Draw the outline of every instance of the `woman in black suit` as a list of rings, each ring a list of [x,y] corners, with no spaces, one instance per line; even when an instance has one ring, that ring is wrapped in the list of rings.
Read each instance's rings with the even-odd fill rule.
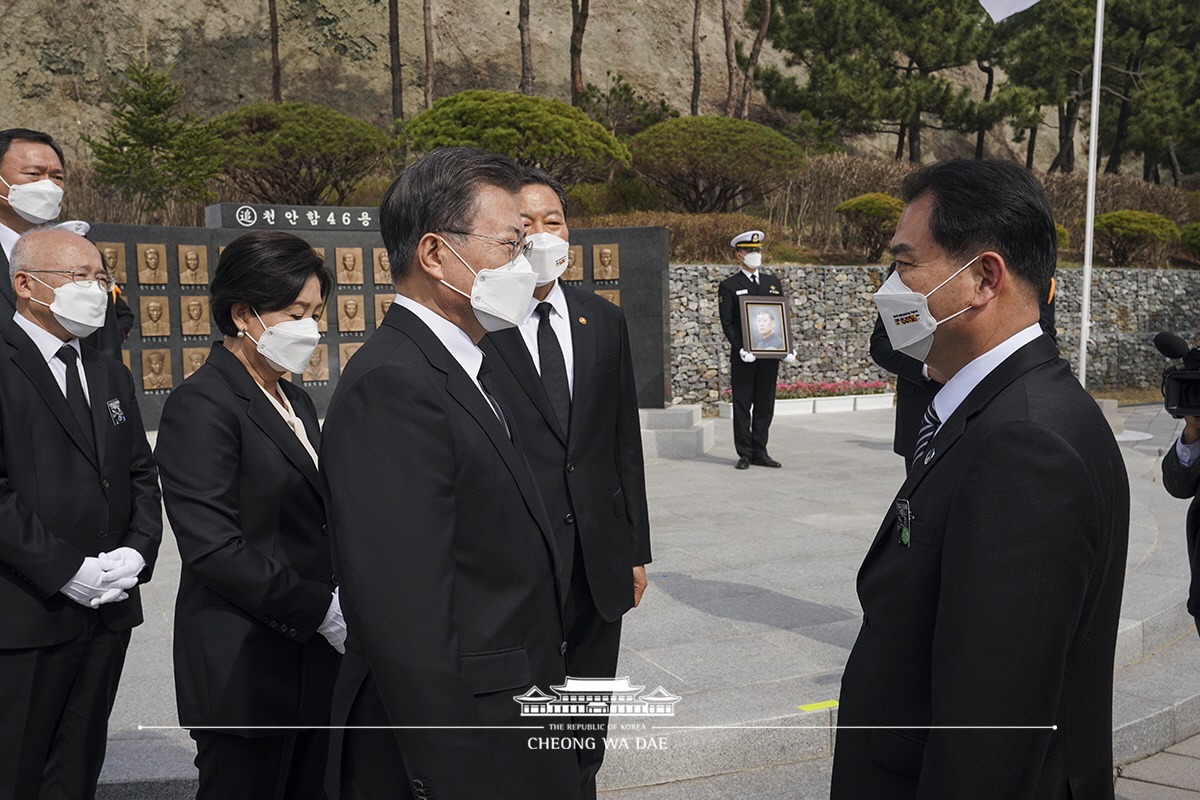
[[[317,323],[332,285],[332,276],[306,242],[285,232],[252,232],[225,248],[211,285],[210,310],[225,339],[214,344],[206,363],[168,397],[163,411],[156,450],[167,512],[183,562],[175,613],[174,662],[179,720],[197,743],[201,798],[321,798],[328,732],[315,730],[271,730],[270,726],[326,726],[345,632],[336,588],[317,468],[320,432],[314,403],[302,389],[280,378],[287,372],[303,372],[318,340]]]

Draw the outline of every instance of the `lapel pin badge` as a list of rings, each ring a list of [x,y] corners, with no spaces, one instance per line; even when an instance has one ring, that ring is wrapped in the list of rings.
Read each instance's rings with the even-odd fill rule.
[[[587,320],[585,317],[581,316],[577,319],[581,325],[585,325],[587,324]]]
[[[106,405],[114,425],[118,425],[127,421],[122,409],[118,397],[107,401]]]
[[[924,458],[924,464],[928,465],[933,458],[934,458],[936,454],[936,450],[931,448]]]

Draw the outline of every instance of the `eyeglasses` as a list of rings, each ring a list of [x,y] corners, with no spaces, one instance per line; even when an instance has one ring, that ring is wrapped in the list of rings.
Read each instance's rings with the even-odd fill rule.
[[[22,271],[29,273],[49,273],[70,275],[73,283],[85,289],[90,289],[94,283],[98,283],[105,292],[111,291],[114,283],[111,277],[106,274],[101,275],[94,278],[83,273],[73,271],[61,270],[47,270],[27,269]]]
[[[515,260],[519,254],[528,257],[533,248],[533,243],[523,239],[513,240],[509,240],[498,237],[491,236],[464,231],[452,230],[447,229],[441,232],[465,236],[470,236],[492,240],[509,246],[510,250],[509,254],[510,260]]]

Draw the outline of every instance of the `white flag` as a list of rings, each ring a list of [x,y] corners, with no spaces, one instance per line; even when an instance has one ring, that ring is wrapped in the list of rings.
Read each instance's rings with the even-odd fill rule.
[[[1039,0],[979,0],[994,22],[998,23],[1014,14],[1027,9],[1036,4]]]

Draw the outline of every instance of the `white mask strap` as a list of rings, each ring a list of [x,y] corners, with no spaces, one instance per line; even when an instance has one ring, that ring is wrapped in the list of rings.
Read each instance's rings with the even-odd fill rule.
[[[927,298],[955,277],[965,269],[979,259],[982,253],[973,258],[961,267],[954,273],[937,286],[927,294],[925,296]]]
[[[478,276],[478,274],[457,252],[448,241],[439,235],[435,234],[439,240],[441,240],[468,269],[473,275]]]

